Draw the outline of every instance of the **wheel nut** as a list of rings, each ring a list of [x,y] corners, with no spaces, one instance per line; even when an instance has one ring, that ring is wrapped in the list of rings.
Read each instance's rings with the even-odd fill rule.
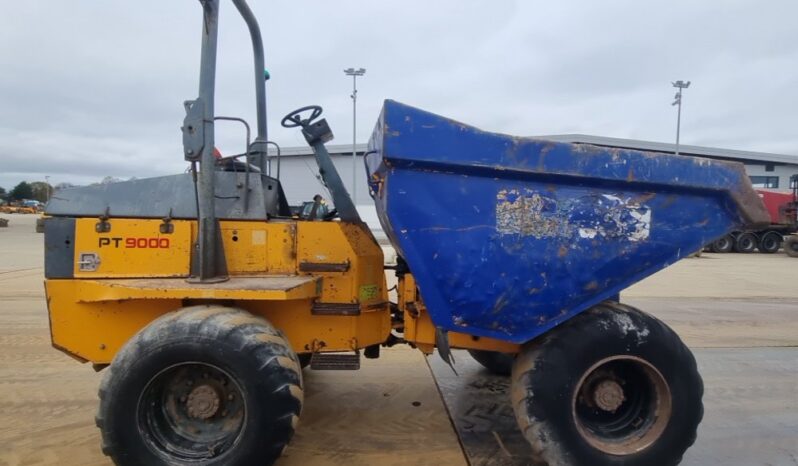
[[[218,395],[214,389],[207,385],[201,385],[192,390],[188,397],[188,401],[187,405],[188,413],[192,418],[204,420],[213,416],[217,412],[220,402]]]
[[[596,387],[593,396],[595,404],[602,410],[610,412],[614,412],[622,405],[625,400],[623,389],[618,382],[611,380],[604,380]]]

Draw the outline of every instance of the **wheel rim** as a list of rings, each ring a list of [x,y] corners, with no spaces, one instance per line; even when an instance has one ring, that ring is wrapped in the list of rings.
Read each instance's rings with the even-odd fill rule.
[[[667,383],[659,371],[645,360],[632,356],[615,356],[601,360],[585,372],[574,390],[572,412],[577,429],[584,440],[594,447],[606,453],[619,456],[629,455],[642,451],[654,443],[663,433],[671,417],[671,394]]]
[[[753,250],[755,246],[754,240],[749,237],[745,237],[740,240],[740,247],[741,251],[743,251],[747,252]]]
[[[715,242],[715,246],[716,244],[716,249],[720,251],[725,251],[731,248],[731,241],[727,238],[725,238],[725,237]]]
[[[779,247],[779,243],[778,239],[772,236],[766,236],[762,241],[762,247],[767,251],[776,251]]]
[[[241,436],[246,416],[246,405],[241,388],[228,373],[211,364],[192,362],[175,365],[162,370],[148,382],[138,402],[138,420],[139,430],[150,447],[159,454],[189,462],[199,461],[220,456],[231,449]]]

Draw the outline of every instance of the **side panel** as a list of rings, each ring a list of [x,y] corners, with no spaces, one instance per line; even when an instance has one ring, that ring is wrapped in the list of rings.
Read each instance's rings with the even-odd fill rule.
[[[194,221],[178,220],[170,222],[172,233],[162,233],[163,222],[159,220],[110,218],[107,222],[110,231],[98,232],[96,227],[99,221],[95,218],[84,218],[78,219],[58,218],[57,221],[73,221],[76,225],[74,251],[74,276],[81,278],[188,277],[190,270],[191,248],[196,236],[196,226]],[[296,273],[296,224],[292,222],[221,221],[222,237],[229,273],[233,275],[248,275],[260,273],[291,274]],[[95,270],[80,270],[78,262],[83,254],[95,254],[100,261]]]
[[[109,363],[118,350],[128,339],[153,320],[167,312],[182,307],[179,300],[119,301],[100,303],[81,303],[76,280],[46,280],[45,285],[48,301],[51,337],[53,346],[79,358],[99,364]]]
[[[334,222],[221,222],[221,229],[231,280],[257,281],[288,276],[320,277],[321,291],[317,300],[287,296],[277,299],[253,285],[241,290],[208,286],[200,298],[184,299],[165,298],[157,286],[150,295],[120,295],[120,299],[109,300],[100,295],[97,286],[81,286],[105,278],[103,283],[123,287],[124,281],[115,279],[135,277],[146,278],[185,277],[189,269],[190,251],[194,229],[191,221],[175,221],[170,243],[175,249],[161,248],[153,252],[138,248],[124,249],[126,237],[162,238],[159,220],[110,219],[111,232],[97,233],[95,226],[98,219],[77,219],[75,258],[83,251],[98,254],[101,263],[95,272],[75,272],[75,279],[47,279],[46,287],[53,345],[78,358],[100,364],[108,363],[127,340],[157,317],[186,306],[211,303],[240,307],[263,316],[284,332],[297,352],[322,351],[349,351],[384,342],[392,329],[384,275],[382,251],[368,232],[357,226]],[[120,237],[116,248],[115,237]]]
[[[74,277],[81,278],[126,277],[170,277],[189,276],[193,221],[171,221],[172,233],[161,233],[163,222],[156,220],[110,218],[106,223],[108,231],[97,232],[98,218],[81,218],[76,220],[75,257]],[[98,257],[99,262],[94,270],[81,270],[78,262],[89,253]]]
[[[55,347],[80,359],[99,364],[109,364],[117,351],[135,334],[155,319],[166,313],[188,306],[202,303],[195,301],[167,300],[134,300],[84,303],[76,294],[75,280],[47,280],[46,285],[47,294],[51,298],[48,302],[52,343]],[[221,304],[243,308],[264,317],[285,333],[296,352],[329,351],[349,351],[384,342],[391,330],[390,315],[387,308],[367,311],[355,316],[336,316],[316,315],[312,314],[312,300],[292,300],[288,301],[221,301]],[[213,303],[212,299],[203,303]]]
[[[70,278],[74,275],[75,259],[74,247],[76,222],[74,218],[45,218],[45,277],[50,278]]]
[[[292,347],[297,353],[316,352],[352,351],[386,341],[391,328],[389,311],[383,309],[364,312],[357,316],[313,315],[311,303],[307,301],[291,301],[282,303],[266,302],[256,302],[236,303],[241,307],[264,317],[285,333]]]
[[[398,280],[398,305],[404,316],[404,338],[409,342],[415,344],[421,351],[431,354],[435,346],[436,328],[427,309],[421,299],[414,277],[408,273]],[[500,340],[457,332],[447,332],[450,347],[455,348],[487,350],[508,353],[517,353],[521,349],[519,345]]]
[[[296,270],[296,224],[292,222],[260,222],[226,221],[221,223],[221,231],[228,271],[232,275],[244,275],[256,273],[283,274],[294,274]]]
[[[383,252],[370,235],[359,226],[335,222],[298,222],[297,227],[297,265],[299,273],[324,277],[321,303],[347,303],[355,305],[362,311],[377,307],[387,307],[387,294],[383,266]]]

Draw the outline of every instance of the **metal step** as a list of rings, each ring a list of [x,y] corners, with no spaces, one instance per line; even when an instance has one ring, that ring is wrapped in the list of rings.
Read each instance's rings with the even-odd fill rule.
[[[314,370],[360,370],[360,355],[358,351],[357,353],[313,353],[310,364],[310,368]]]

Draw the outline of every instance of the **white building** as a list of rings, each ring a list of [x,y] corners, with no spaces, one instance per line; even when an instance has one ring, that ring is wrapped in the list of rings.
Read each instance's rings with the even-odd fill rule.
[[[798,156],[707,147],[680,144],[679,149],[680,155],[701,157],[739,162],[743,163],[754,187],[784,190],[790,190],[790,177],[798,174]],[[671,154],[675,153],[675,144],[576,134],[540,136],[540,138],[560,142],[584,144]]]
[[[303,202],[312,200],[315,194],[320,194],[326,199],[330,199],[329,194],[319,178],[319,174],[312,149],[308,146],[302,147],[287,147],[281,149],[279,167],[279,177],[287,198],[290,205],[297,205]],[[359,206],[364,205],[374,205],[368,192],[367,177],[363,160],[363,155],[366,149],[366,144],[357,144],[357,161],[354,165],[354,177],[353,167],[352,145],[331,145],[326,146],[337,169],[351,196],[353,179],[357,182],[355,204]],[[278,173],[278,163],[276,157],[271,157],[271,174],[276,177]],[[270,156],[276,156],[276,151],[270,149]]]

